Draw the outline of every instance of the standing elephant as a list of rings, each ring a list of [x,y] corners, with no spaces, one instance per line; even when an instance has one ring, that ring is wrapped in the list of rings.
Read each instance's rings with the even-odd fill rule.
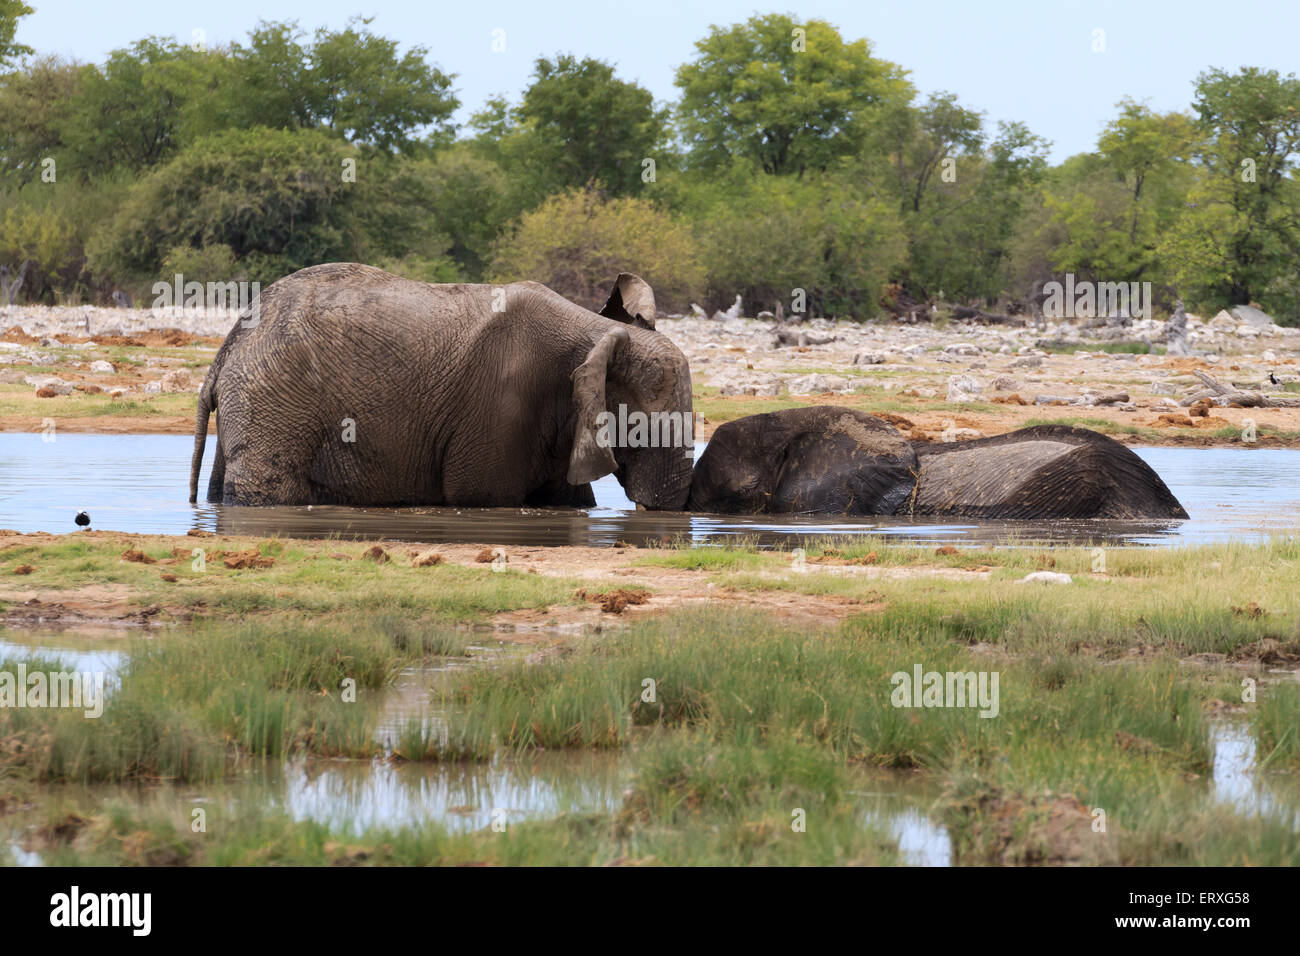
[[[814,406],[749,416],[718,426],[694,470],[688,510],[730,514],[785,513],[887,515],[905,507],[915,488],[919,471],[917,456],[908,442],[887,423],[865,412],[833,406]]]
[[[655,309],[652,289],[635,275],[623,274],[600,314],[579,307],[539,283],[435,285],[412,281],[361,264],[335,263],[307,268],[277,281],[261,294],[259,316],[236,324],[221,347],[200,391],[189,499],[195,500],[210,411],[219,415],[218,445],[208,491],[208,500],[247,505],[298,504],[496,506],[591,506],[595,501],[588,483],[613,471],[630,499],[649,509],[680,510],[689,492],[692,458],[690,437],[683,443],[611,442],[604,413],[639,412],[692,424],[691,384],[686,358],[654,327]]]

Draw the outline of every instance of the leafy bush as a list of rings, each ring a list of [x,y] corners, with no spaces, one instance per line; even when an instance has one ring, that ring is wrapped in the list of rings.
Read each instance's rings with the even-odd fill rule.
[[[798,308],[792,297],[796,289],[804,290],[808,312],[866,319],[874,316],[888,274],[906,255],[906,240],[899,217],[892,206],[833,176],[777,177],[735,171],[724,183],[703,185],[685,201],[700,210],[697,226],[708,276],[707,295],[710,306],[728,304],[740,293],[750,314],[782,302],[787,311]]]
[[[704,270],[700,263],[700,250],[687,223],[648,200],[630,197],[606,199],[593,190],[573,190],[554,197],[522,217],[516,229],[497,243],[490,272],[499,281],[535,279],[586,308],[601,308],[618,273],[635,272],[655,289],[657,307],[667,312],[681,309],[704,284]]]
[[[228,247],[252,280],[268,283],[291,271],[322,262],[358,258],[360,238],[355,231],[354,203],[364,200],[365,186],[343,181],[343,160],[356,157],[354,149],[323,132],[253,128],[201,139],[134,185],[117,216],[93,241],[89,256],[96,271],[148,279],[156,276],[175,247],[201,249],[219,244]]]

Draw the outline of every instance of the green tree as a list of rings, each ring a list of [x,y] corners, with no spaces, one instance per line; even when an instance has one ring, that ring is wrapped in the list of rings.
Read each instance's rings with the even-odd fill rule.
[[[357,205],[369,198],[357,184],[344,182],[340,172],[343,158],[355,158],[355,149],[320,130],[288,131],[255,128],[228,132],[197,141],[133,185],[117,216],[93,238],[90,253],[92,267],[99,274],[150,281],[158,277],[165,259],[189,248],[197,255],[210,246],[226,246],[248,278],[266,283],[305,266],[338,259],[365,258],[365,234],[358,228]]]
[[[708,36],[696,43],[697,57],[677,70],[676,83],[682,90],[679,113],[683,134],[695,162],[713,169],[739,157],[752,161],[771,174],[828,169],[837,158],[856,154],[867,140],[873,121],[887,105],[910,101],[912,90],[899,66],[873,57],[866,39],[846,43],[833,25],[821,20],[797,21],[787,15],[769,14],[727,28],[713,27]]]
[[[425,158],[399,157],[366,161],[359,171],[368,199],[357,207],[370,254],[392,264],[395,271],[428,281],[439,275],[442,281],[482,278],[494,241],[506,224],[509,213],[509,183],[505,172],[493,162],[475,153],[468,143],[460,143]]]
[[[906,235],[892,198],[877,198],[852,173],[811,173],[802,178],[765,175],[744,161],[727,169],[691,174],[689,185],[676,187],[671,197],[677,207],[691,211],[708,277],[703,301],[710,307],[729,305],[739,293],[750,310],[773,309],[779,301],[788,312],[802,307],[810,314],[868,319],[878,312],[880,295],[890,274],[906,257]]]
[[[1057,272],[1069,272],[1088,280],[1129,282],[1157,279],[1160,288],[1166,284],[1168,266],[1159,249],[1165,237],[1182,215],[1195,172],[1190,161],[1197,134],[1189,116],[1179,112],[1159,114],[1127,98],[1118,104],[1120,114],[1103,129],[1096,152],[1076,155],[1046,176],[1040,199],[1018,231],[1012,268],[1017,277],[1010,285],[1023,291]]]
[[[1203,139],[1195,153],[1205,174],[1188,197],[1189,209],[1161,246],[1176,265],[1175,276],[1180,289],[1208,306],[1246,303],[1261,295],[1276,277],[1291,274],[1300,240],[1300,199],[1295,174],[1300,153],[1300,82],[1293,74],[1283,77],[1275,72],[1243,67],[1236,75],[1213,69],[1200,75],[1193,104]]]
[[[529,139],[527,153],[535,169],[550,171],[548,186],[557,189],[601,185],[613,195],[634,193],[642,187],[643,158],[655,158],[657,164],[665,158],[658,154],[665,138],[667,109],[657,108],[649,91],[636,84],[616,79],[612,65],[590,58],[579,59],[563,54],[553,60],[538,58],[532,80],[516,113],[523,135]]]
[[[399,56],[396,41],[375,35],[368,28],[369,20],[354,20],[344,31],[317,30],[309,42],[294,22],[262,22],[250,34],[247,44],[234,44],[229,53],[230,68],[224,72],[220,94],[223,109],[212,113],[214,121],[237,127],[264,126],[283,129],[323,127],[350,141],[385,151],[415,151],[419,142],[415,132],[431,124],[437,136],[450,137],[450,118],[459,104],[451,91],[452,77],[427,62],[428,48],[416,46]]]
[[[83,66],[78,91],[69,106],[59,134],[68,159],[59,166],[80,178],[90,178],[120,166],[135,171],[149,168],[169,157],[181,144],[182,112],[193,96],[197,54],[173,40],[150,37],[111,53],[103,66]]]
[[[399,58],[395,41],[374,35],[365,27],[370,21],[362,20],[337,33],[318,29],[311,50],[310,77],[314,120],[342,134],[348,141],[367,144],[384,151],[410,151],[415,145],[414,130],[430,124],[445,128],[459,103],[450,90],[453,77],[426,63],[427,48],[415,46]]]
[[[909,238],[908,263],[902,274],[914,296],[925,297],[942,291],[948,300],[996,300],[1007,288],[1010,270],[1009,251],[1022,213],[1033,201],[1038,184],[1045,174],[1048,143],[1030,132],[1021,122],[1002,122],[987,149],[970,151],[980,136],[970,125],[970,116],[946,110],[953,118],[934,125],[948,131],[950,148],[964,144],[969,151],[953,160],[951,181],[931,181],[919,200],[909,188],[904,197]]]
[[[33,54],[33,50],[28,46],[14,42],[15,35],[19,19],[32,13],[33,9],[21,0],[0,0],[0,66],[4,66],[11,58]]]
[[[76,100],[81,88],[82,67],[53,56],[37,58],[23,69],[0,75],[0,115],[6,118],[0,128],[0,176],[7,184],[20,186],[39,178],[43,160],[53,158],[57,161],[62,157],[69,107]]]
[[[918,110],[908,106],[895,107],[894,112],[900,116],[887,126],[895,142],[893,163],[903,210],[918,213],[935,174],[946,160],[956,161],[959,156],[977,155],[984,142],[981,114],[961,107],[952,93],[935,93]]]

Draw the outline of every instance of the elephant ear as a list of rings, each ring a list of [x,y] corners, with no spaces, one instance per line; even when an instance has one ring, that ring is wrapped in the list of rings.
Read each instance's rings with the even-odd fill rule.
[[[599,314],[616,321],[651,330],[655,329],[656,309],[653,291],[647,282],[632,273],[622,273],[618,276],[613,290]]]
[[[609,363],[617,348],[626,343],[629,337],[625,329],[617,327],[605,333],[589,352],[584,362],[575,369],[571,376],[574,402],[577,410],[577,422],[566,481],[574,485],[585,484],[618,470],[610,444],[600,437],[601,426],[600,417],[606,410],[606,380]]]

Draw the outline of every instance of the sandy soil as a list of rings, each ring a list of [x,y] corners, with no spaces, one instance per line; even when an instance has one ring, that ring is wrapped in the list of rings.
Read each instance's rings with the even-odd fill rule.
[[[1300,383],[1300,330],[1246,327],[1220,318],[1188,320],[1193,357],[1104,353],[1106,332],[1064,324],[1043,330],[958,324],[947,326],[815,321],[796,327],[821,344],[779,347],[770,320],[661,318],[658,326],[690,359],[702,439],[725,420],[792,404],[846,404],[883,415],[914,440],[939,440],[947,432],[960,440],[1014,430],[1032,420],[1083,420],[1108,422],[1118,440],[1144,444],[1205,445],[1238,444],[1247,418],[1257,424],[1259,445],[1300,447],[1300,408],[1212,408],[1206,416],[1189,417],[1178,401],[1201,386],[1192,373],[1199,370],[1226,384],[1288,399],[1287,383]],[[0,423],[2,431],[36,431],[47,417],[69,432],[193,434],[193,413],[174,413],[180,394],[158,406],[158,394],[196,392],[230,321],[220,316],[157,318],[142,310],[90,310],[93,335],[84,335],[82,310],[29,308],[0,310],[0,382],[28,390],[11,389]],[[154,405],[156,414],[85,414],[87,404],[115,400]],[[1130,402],[1120,406],[1088,404],[1090,394],[1127,391]],[[1125,331],[1126,338],[1158,340],[1159,322],[1150,320]],[[34,382],[52,378],[72,395],[37,396]],[[111,357],[118,363],[111,372],[90,364]],[[957,386],[974,384],[974,393],[956,393]],[[1143,430],[1139,435],[1122,434],[1129,427]],[[55,370],[34,373],[23,365]]]
[[[870,587],[873,581],[920,578],[985,579],[991,569],[979,565],[968,570],[939,566],[886,567],[847,563],[834,557],[817,560],[816,573],[847,576],[862,582],[862,591],[853,595],[817,595],[777,589],[736,590],[716,581],[717,572],[635,565],[653,551],[633,548],[565,547],[511,549],[507,556],[511,570],[574,580],[587,595],[581,604],[519,610],[496,615],[491,622],[504,637],[526,643],[568,631],[592,630],[683,606],[727,604],[750,607],[792,622],[833,624],[852,614],[884,609],[882,597]],[[0,531],[0,618],[0,625],[48,628],[141,628],[185,621],[203,613],[182,600],[145,605],[138,588],[113,582],[72,588],[32,587],[3,552],[16,546],[44,546],[66,541],[66,536]],[[378,545],[396,565],[412,565],[417,556],[433,551],[446,563],[485,570],[492,551],[489,545],[443,544],[432,546],[393,541],[350,543],[311,540],[293,542],[309,551],[309,560],[359,561],[367,550]],[[195,546],[231,553],[257,548],[258,538],[162,536],[90,531],[77,534],[129,551],[165,552],[177,548],[186,553]],[[799,574],[784,567],[746,572],[760,578],[797,583]],[[176,572],[170,562],[161,561],[151,566],[160,576]],[[29,566],[40,564],[38,557],[24,559]]]

